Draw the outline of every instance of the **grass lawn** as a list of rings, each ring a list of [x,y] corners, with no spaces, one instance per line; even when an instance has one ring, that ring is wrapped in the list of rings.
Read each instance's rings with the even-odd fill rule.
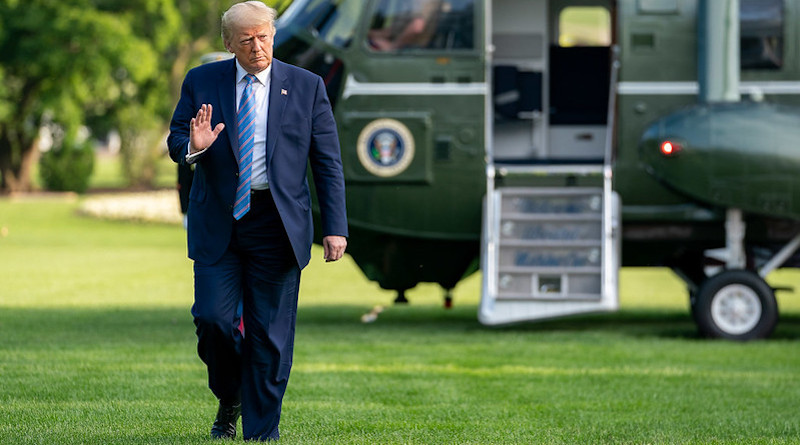
[[[282,444],[441,444],[494,443],[569,444],[624,443],[773,444],[800,443],[800,299],[793,293],[779,294],[782,318],[772,340],[742,344],[698,339],[687,310],[683,285],[663,269],[625,269],[621,271],[621,312],[500,328],[482,327],[476,319],[480,277],[472,276],[455,289],[455,308],[442,310],[440,289],[426,284],[408,293],[410,306],[389,306],[373,324],[361,324],[360,317],[376,305],[390,303],[394,295],[365,280],[351,260],[325,265],[316,246],[312,263],[304,272],[294,368],[283,408]],[[204,444],[217,406],[206,386],[205,371],[195,352],[196,342],[188,309],[192,299],[192,264],[186,259],[184,233],[179,226],[101,221],[74,216],[77,201],[39,198],[0,200],[0,444]],[[800,286],[800,272],[782,270],[770,277],[771,284]]]

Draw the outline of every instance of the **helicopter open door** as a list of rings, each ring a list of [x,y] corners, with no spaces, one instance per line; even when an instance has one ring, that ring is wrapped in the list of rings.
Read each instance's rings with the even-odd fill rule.
[[[484,211],[482,247],[483,284],[479,318],[483,324],[498,324],[617,309],[618,304],[617,277],[620,264],[619,232],[620,204],[612,188],[612,139],[615,113],[614,96],[617,64],[613,47],[613,3],[608,1],[499,0],[487,3],[488,74],[493,90],[487,103],[487,194]],[[562,15],[575,12],[597,16],[602,21],[600,42],[575,42],[577,37],[561,26]]]

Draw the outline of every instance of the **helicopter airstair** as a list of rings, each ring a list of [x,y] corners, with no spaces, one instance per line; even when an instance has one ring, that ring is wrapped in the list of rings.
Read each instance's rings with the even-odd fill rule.
[[[603,187],[556,186],[550,187],[498,187],[490,191],[486,199],[482,253],[483,285],[479,316],[482,323],[491,325],[549,318],[580,313],[616,310],[618,306],[618,272],[620,264],[619,230],[620,210],[618,199],[611,189],[611,169],[603,165],[531,167],[492,166],[489,175],[535,175],[539,177],[550,175],[602,176]]]
[[[619,65],[616,47],[612,57],[605,127],[572,129],[551,127],[544,113],[533,113],[533,132],[538,133],[540,146],[545,147],[544,154],[529,162],[503,162],[496,159],[497,153],[517,149],[495,130],[490,116],[487,126],[492,134],[488,141],[487,190],[484,206],[481,261],[483,274],[482,295],[478,317],[483,324],[492,325],[544,319],[582,313],[612,311],[618,309],[618,272],[621,265],[620,201],[612,186],[613,140],[615,116],[615,93]],[[595,139],[596,159],[582,164],[574,159],[558,162],[559,153],[575,157],[584,151],[578,143],[578,150],[566,151],[558,131],[573,132],[579,141]],[[542,130],[551,129],[549,138]]]

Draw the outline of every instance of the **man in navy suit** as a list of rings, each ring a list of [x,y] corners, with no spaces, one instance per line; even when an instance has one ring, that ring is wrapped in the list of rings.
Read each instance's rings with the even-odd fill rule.
[[[207,366],[210,388],[220,403],[210,435],[217,438],[233,438],[236,434],[236,424],[241,412],[244,440],[277,440],[282,400],[291,369],[300,271],[309,261],[313,232],[309,190],[305,172],[310,163],[319,201],[325,261],[337,261],[345,253],[347,230],[344,183],[336,126],[322,78],[272,58],[275,11],[257,0],[235,4],[222,16],[222,35],[226,48],[235,55],[233,59],[202,65],[191,70],[186,76],[170,127],[168,147],[174,161],[196,165],[188,212],[188,256],[194,260],[195,301],[192,310],[197,331],[199,356]],[[242,302],[243,332],[239,328],[238,305]]]

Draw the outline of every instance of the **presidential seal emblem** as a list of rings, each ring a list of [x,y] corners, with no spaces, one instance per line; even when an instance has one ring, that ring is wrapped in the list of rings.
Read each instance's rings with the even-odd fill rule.
[[[357,143],[358,158],[365,169],[374,175],[382,177],[390,177],[398,175],[406,169],[412,161],[414,156],[414,141],[413,136],[407,127],[402,123],[394,119],[383,118],[373,121],[364,127],[360,133]]]

